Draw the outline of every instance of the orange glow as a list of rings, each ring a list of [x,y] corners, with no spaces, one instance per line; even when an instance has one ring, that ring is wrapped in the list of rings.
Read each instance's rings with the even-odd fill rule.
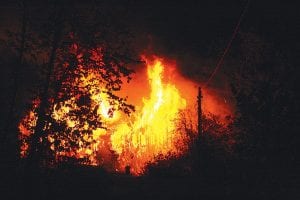
[[[143,99],[143,105],[132,118],[134,120],[130,123],[126,120],[116,126],[111,137],[112,145],[113,150],[117,152],[118,155],[121,155],[119,162],[121,169],[125,168],[127,165],[131,167],[134,173],[138,174],[142,172],[145,165],[149,162],[154,162],[156,156],[167,156],[170,154],[179,155],[183,153],[176,145],[179,141],[183,141],[186,136],[182,133],[176,132],[176,125],[175,121],[178,117],[178,112],[186,108],[186,101],[175,86],[169,83],[162,83],[164,64],[158,59],[151,63],[146,60],[147,66],[147,71],[148,79],[151,90],[150,96]]]
[[[185,153],[188,148],[188,135],[183,131],[179,131],[178,127],[180,122],[180,112],[188,109],[192,111],[196,110],[197,85],[191,81],[184,78],[176,71],[176,65],[168,63],[162,59],[155,57],[152,59],[142,57],[146,64],[147,68],[138,70],[132,82],[124,85],[117,95],[128,96],[128,101],[136,106],[136,111],[127,115],[118,109],[118,102],[110,99],[106,93],[98,74],[94,71],[90,70],[79,78],[77,82],[72,83],[82,90],[86,90],[91,101],[89,104],[91,110],[96,110],[96,119],[103,122],[103,127],[93,127],[86,122],[79,121],[79,117],[71,113],[80,110],[80,106],[76,102],[76,96],[62,102],[53,105],[51,116],[56,122],[66,124],[68,135],[61,132],[48,130],[49,134],[47,138],[51,148],[58,162],[63,157],[86,158],[81,164],[104,166],[108,171],[124,172],[126,166],[130,166],[132,174],[137,175],[142,175],[148,163],[154,163],[158,157],[163,157],[167,159],[170,155],[176,156],[180,156]],[[23,118],[19,125],[21,145],[21,157],[26,156],[28,148],[28,138],[33,132],[37,120],[36,111],[38,104],[34,103],[33,109]],[[204,113],[231,114],[230,107],[222,103],[209,91],[205,89],[203,92],[204,98],[203,107]],[[196,130],[196,119],[194,114],[191,118],[193,129]],[[80,137],[74,137],[75,132],[80,132]],[[72,142],[76,143],[77,147],[71,146]],[[58,144],[54,141],[59,138]]]

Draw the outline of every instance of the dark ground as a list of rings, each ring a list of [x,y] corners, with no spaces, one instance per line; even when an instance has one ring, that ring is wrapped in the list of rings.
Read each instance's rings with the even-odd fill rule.
[[[139,177],[133,177],[129,175],[119,174],[109,174],[99,168],[81,167],[76,167],[60,169],[34,170],[27,170],[25,174],[21,169],[11,169],[1,170],[7,172],[2,180],[1,193],[5,195],[7,199],[91,199],[89,198],[98,199],[299,199],[299,183],[297,183],[298,177],[292,168],[285,172],[277,173],[282,169],[259,167],[245,163],[243,167],[239,161],[239,169],[227,169],[219,167],[219,173],[213,173],[206,170],[206,174],[181,176],[166,170],[159,169],[145,176]]]
[[[254,139],[246,143],[260,148],[257,153],[249,154],[249,161],[242,153],[238,161],[229,161],[225,164],[202,162],[207,164],[200,169],[200,173],[181,176],[169,169],[155,170],[147,176],[137,177],[115,174],[109,174],[100,169],[84,167],[69,167],[62,169],[46,169],[40,170],[26,169],[17,161],[13,160],[16,154],[17,140],[16,131],[7,135],[10,140],[9,148],[4,148],[0,144],[0,199],[107,199],[237,199],[241,200],[248,199],[300,199],[299,160],[296,153],[299,146],[298,132],[299,128],[299,88],[297,88],[299,71],[297,67],[299,58],[299,7],[291,1],[252,1],[241,25],[240,31],[229,52],[227,60],[243,61],[244,57],[258,58],[260,65],[253,61],[253,68],[261,73],[276,75],[271,81],[266,81],[267,86],[275,81],[274,90],[266,90],[262,84],[250,89],[255,95],[243,96],[237,100],[242,103],[239,108],[243,108],[242,113],[246,126],[250,129],[249,133]],[[129,1],[127,6],[134,22],[130,23],[140,31],[152,34],[158,38],[164,48],[163,53],[177,57],[187,55],[195,58],[192,63],[182,63],[182,72],[191,78],[204,63],[198,63],[197,58],[210,59],[214,61],[205,79],[197,76],[198,80],[204,81],[211,72],[231,35],[236,22],[246,1],[237,0],[235,1],[207,1],[207,3],[186,3],[152,2],[148,3]],[[4,61],[1,65],[1,113],[0,125],[3,129],[7,120],[11,92],[10,79],[11,65],[6,65]],[[1,2],[0,23],[0,37],[8,29],[14,30],[19,26],[16,22],[19,16],[17,3],[8,4]],[[238,47],[242,41],[241,37],[245,33],[254,33],[254,43],[257,38],[267,42],[273,52],[262,51],[250,40],[249,44],[242,48],[251,51],[243,56]],[[265,99],[278,91],[282,91],[282,98],[275,98],[273,103],[265,103]],[[22,82],[22,86],[30,85],[35,76],[27,70],[22,76],[31,83]],[[229,64],[224,64],[221,69],[232,73],[234,66]],[[273,109],[272,121],[268,122],[264,114]],[[1,60],[17,60],[2,53]],[[256,102],[257,98],[266,109],[258,109]],[[25,99],[21,98],[22,105],[18,105],[22,110]],[[270,123],[261,128],[256,125],[265,123]],[[185,66],[190,66],[194,61],[197,65],[193,68]],[[284,70],[276,72],[276,68],[281,69],[281,65]],[[252,81],[256,83],[258,79],[254,76]],[[0,52],[10,52],[4,48]],[[265,127],[273,131],[265,132]],[[280,58],[281,53],[287,57]],[[246,69],[252,69],[250,64]],[[8,149],[8,153],[2,149]],[[245,149],[244,145],[240,151]],[[221,71],[218,76],[222,75]]]

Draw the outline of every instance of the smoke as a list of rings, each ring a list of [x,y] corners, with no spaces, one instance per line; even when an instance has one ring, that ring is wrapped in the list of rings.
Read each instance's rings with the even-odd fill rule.
[[[135,47],[140,54],[141,55],[154,55],[164,60],[167,65],[165,68],[167,74],[172,74],[172,80],[178,89],[182,92],[190,107],[195,107],[198,93],[198,87],[201,87],[203,91],[203,105],[205,114],[211,114],[219,116],[224,119],[227,116],[234,116],[235,110],[235,101],[230,86],[230,78],[227,76],[232,72],[233,67],[228,66],[228,63],[224,63],[220,70],[208,85],[205,88],[204,86],[208,78],[211,74],[217,62],[218,57],[216,56],[205,57],[193,52],[184,51],[180,49],[171,49],[163,45],[166,43],[160,38],[152,34],[143,33],[139,33],[139,36],[136,40]],[[145,64],[140,64],[133,67],[136,72],[135,76],[133,78],[133,84],[137,89],[145,94],[148,92],[147,88],[139,88],[139,85],[147,85],[143,76],[145,73]],[[144,83],[142,84],[135,84],[137,83]]]

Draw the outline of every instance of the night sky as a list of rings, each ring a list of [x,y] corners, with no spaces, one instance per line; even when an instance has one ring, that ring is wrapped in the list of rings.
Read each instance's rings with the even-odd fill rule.
[[[229,190],[235,191],[243,180],[244,171],[254,186],[261,181],[260,177],[270,171],[270,167],[278,164],[278,168],[274,167],[270,177],[262,178],[265,182],[256,190],[261,192],[260,197],[266,197],[264,191],[260,188],[269,187],[268,183],[273,180],[277,192],[281,193],[278,188],[289,188],[289,184],[282,186],[284,181],[290,181],[289,176],[296,167],[287,167],[282,165],[296,161],[295,150],[297,139],[295,135],[299,127],[298,119],[299,103],[298,86],[299,76],[299,46],[300,24],[299,7],[296,1],[272,0],[263,1],[251,0],[245,11],[247,0],[167,1],[149,1],[127,0],[121,1],[113,0],[104,2],[99,1],[76,1],[66,0],[66,5],[70,4],[84,15],[88,14],[91,7],[96,2],[112,21],[121,24],[128,29],[132,37],[130,46],[136,54],[154,54],[176,62],[178,69],[183,76],[193,81],[197,85],[204,85],[212,73],[232,36],[243,10],[245,12],[236,35],[220,67],[207,87],[236,107],[235,111],[239,111],[234,126],[238,127],[238,131],[247,133],[238,138],[247,142],[235,149],[238,155],[247,155],[243,157],[232,158],[232,168],[239,172],[235,173],[221,161],[212,161],[207,157],[210,164],[206,165],[208,173],[214,174],[213,168],[209,171],[212,166],[225,171],[232,176],[233,186]],[[14,73],[12,68],[17,60],[7,39],[6,31],[18,32],[21,28],[21,14],[20,1],[15,0],[7,2],[0,1],[0,65],[1,69],[0,82],[1,97],[0,102],[2,106],[0,128],[4,127],[10,103],[12,80]],[[16,105],[17,121],[27,108],[32,99],[30,95],[38,91],[37,81],[38,73],[37,66],[29,65],[21,70],[18,105]],[[27,5],[34,22],[45,22],[47,13],[46,3],[30,0]],[[12,134],[8,137],[14,141],[9,145],[17,143],[17,134]],[[242,88],[243,95],[233,90],[237,88]],[[264,77],[274,82],[264,82]],[[261,164],[262,168],[256,169],[257,163]],[[300,176],[292,174],[295,180]],[[151,187],[156,184],[150,183]],[[194,187],[198,190],[193,182]]]
[[[108,16],[112,16],[113,20],[124,25],[129,29],[133,36],[133,47],[136,52],[141,53],[149,53],[164,57],[168,59],[175,60],[179,69],[183,75],[197,83],[204,84],[209,78],[221,57],[231,37],[239,19],[247,4],[246,0],[222,1],[211,0],[213,1],[115,1],[110,1],[100,4]],[[253,34],[266,43],[281,52],[288,54],[291,62],[295,62],[298,50],[297,47],[299,31],[299,19],[296,5],[290,2],[280,1],[250,1],[243,17],[238,31],[221,66],[210,83],[210,86],[219,93],[221,97],[233,102],[230,85],[230,76],[238,71],[240,66],[243,61],[241,56],[242,40],[244,36],[249,33]],[[12,1],[8,3],[0,2],[0,37],[4,39],[6,30],[20,30],[20,19],[21,15],[20,4],[16,1]],[[43,21],[43,10],[39,9],[44,5],[37,1],[29,1],[28,6],[31,15],[37,19],[41,18]],[[79,8],[80,12],[88,13],[91,8],[92,3],[79,1],[70,1]],[[3,79],[2,88],[9,88],[7,79]],[[12,73],[6,67],[7,74]],[[6,52],[5,47],[1,49]]]
[[[161,52],[175,58],[179,58],[179,62],[186,56],[191,56],[197,63],[197,59],[202,59],[213,58],[215,63],[229,40],[247,1],[243,0],[221,1],[216,0],[206,1],[114,1],[106,1],[105,7],[116,17],[120,16],[121,21],[126,21],[127,25],[133,30],[137,45],[142,49],[152,46],[154,51]],[[297,3],[282,1],[250,1],[250,4],[242,21],[239,32],[253,32],[268,41],[272,43],[278,48],[290,51],[296,50],[297,38],[299,31],[299,21]],[[17,1],[0,2],[0,32],[2,36],[5,29],[15,29],[18,24],[18,14],[20,14]],[[34,8],[42,5],[37,1],[29,1],[28,6]],[[91,3],[78,1],[77,4],[86,10]],[[239,44],[239,33],[233,43],[233,47]],[[230,55],[238,52],[229,51]],[[77,1],[69,1],[75,3]],[[201,66],[200,62],[197,66]]]
[[[116,20],[125,24],[133,34],[134,47],[136,51],[153,53],[171,59],[176,60],[178,66],[183,75],[196,82],[203,83],[208,79],[220,58],[227,44],[230,39],[242,12],[245,8],[247,1],[243,0],[223,1],[212,0],[211,1],[108,1],[103,4],[104,10]],[[299,27],[299,20],[296,3],[282,1],[250,1],[236,36],[228,52],[220,69],[212,81],[213,88],[218,89],[228,99],[230,95],[227,82],[228,76],[236,71],[239,66],[239,59],[241,38],[244,33],[253,33],[280,51],[287,52],[291,55],[292,59],[296,58]],[[5,30],[17,30],[20,17],[20,10],[18,1],[11,1],[7,3],[0,2],[0,37],[4,37]],[[38,18],[39,13],[38,8],[43,5],[38,1],[29,1],[28,7],[33,10],[31,14]],[[83,12],[88,12],[92,3],[79,1],[69,1],[81,8]]]

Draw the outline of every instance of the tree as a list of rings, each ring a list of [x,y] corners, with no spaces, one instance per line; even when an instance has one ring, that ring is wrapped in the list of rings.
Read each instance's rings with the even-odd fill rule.
[[[16,33],[8,32],[10,41],[13,45],[13,50],[17,52],[18,57],[18,61],[17,63],[13,65],[12,86],[12,90],[11,88],[12,93],[9,108],[7,120],[0,139],[1,146],[5,146],[6,142],[6,138],[9,131],[10,133],[12,126],[12,124],[15,125],[14,123],[11,123],[16,121],[15,116],[15,107],[19,84],[19,79],[21,69],[24,64],[23,62],[24,58],[26,41],[27,27],[27,15],[26,1],[24,0],[20,2],[21,6],[22,13],[21,20],[21,29],[20,33]]]
[[[271,167],[276,165],[279,167],[284,159],[288,164],[294,151],[295,145],[292,138],[295,137],[295,126],[296,122],[295,113],[299,111],[299,106],[295,103],[297,98],[297,90],[295,86],[297,71],[290,59],[288,59],[288,55],[283,49],[278,47],[267,40],[254,33],[243,33],[241,36],[241,45],[239,46],[241,54],[239,69],[232,78],[232,89],[235,96],[240,117],[236,121],[236,126],[240,131],[238,135],[242,142],[239,147],[240,157],[251,162],[257,163],[262,166]]]
[[[78,145],[74,140],[84,134],[91,138],[92,131],[83,129],[86,123],[94,129],[101,128],[105,128],[102,123],[97,113],[98,106],[95,103],[96,99],[91,99],[91,90],[99,90],[97,84],[102,85],[101,91],[93,91],[103,93],[111,106],[110,115],[115,109],[122,110],[127,114],[134,110],[133,106],[126,103],[126,98],[119,97],[114,93],[120,90],[123,81],[130,81],[130,76],[133,71],[127,68],[127,64],[135,61],[129,53],[130,51],[122,49],[118,50],[120,41],[123,45],[123,40],[113,40],[105,34],[113,33],[109,26],[99,28],[99,24],[103,18],[98,18],[99,9],[88,15],[94,17],[89,24],[81,24],[85,16],[77,13],[76,7],[67,6],[63,3],[56,3],[48,21],[47,31],[51,30],[52,36],[49,44],[48,40],[44,42],[51,50],[48,57],[45,80],[42,85],[38,105],[35,109],[36,117],[36,125],[32,131],[31,138],[32,136],[29,154],[29,160],[34,164],[38,164],[42,156],[49,153],[50,145],[54,148],[65,148],[69,149],[76,148]],[[80,121],[75,130],[71,130],[64,120],[54,120],[53,112],[59,110],[63,104],[70,102],[80,108],[68,113],[69,117]],[[59,141],[70,139],[68,146],[62,147]],[[56,140],[54,144],[49,144],[49,136],[51,136],[51,141]],[[89,146],[91,142],[86,141],[85,146]],[[45,30],[41,29],[39,35],[42,35]],[[83,79],[90,79],[87,84]]]

